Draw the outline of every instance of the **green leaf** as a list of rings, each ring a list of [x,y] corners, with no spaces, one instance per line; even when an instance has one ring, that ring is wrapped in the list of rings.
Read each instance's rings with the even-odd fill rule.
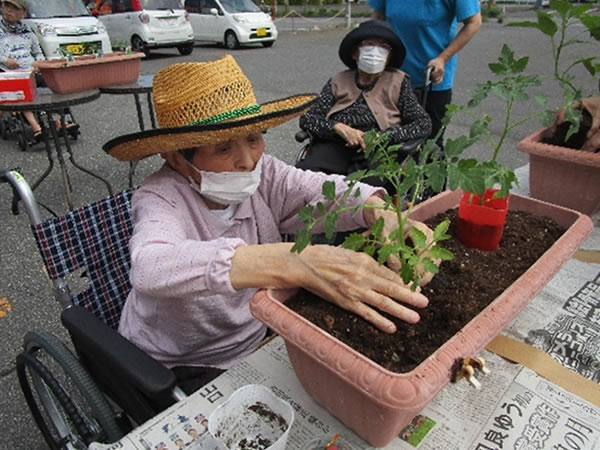
[[[413,243],[415,248],[419,248],[423,249],[426,248],[427,244],[426,236],[422,231],[415,227],[411,227],[411,235]]]
[[[436,274],[440,271],[438,267],[432,260],[428,258],[424,258],[421,262],[421,263],[423,267],[426,271],[431,273]]]
[[[355,250],[353,251],[358,251],[362,248],[366,241],[366,237],[359,233],[353,233],[347,236],[341,246],[342,247],[348,249]]]
[[[446,232],[447,232],[449,228],[450,222],[449,220],[444,220],[436,226],[434,230],[433,237],[434,241],[438,241],[446,237]]]
[[[300,221],[304,223],[309,223],[313,221],[313,206],[311,205],[308,205],[301,207],[298,214],[299,216]]]
[[[363,250],[362,251],[368,255],[372,257],[374,257],[377,248],[375,245],[371,244],[366,246],[365,246]]]
[[[436,245],[435,245],[430,248],[429,252],[432,257],[436,259],[447,260],[445,261],[454,259],[454,255],[449,251],[448,250]]]
[[[550,14],[543,12],[538,10],[538,25],[539,23],[538,29],[543,33],[551,37],[555,35],[558,30],[558,26]]]
[[[384,227],[384,221],[383,217],[380,216],[376,221],[371,228],[371,235],[377,240],[379,240],[382,234]]]
[[[565,19],[568,15],[571,8],[571,3],[567,0],[550,0],[549,5],[550,3],[550,8],[558,12],[563,19]]]
[[[401,270],[400,274],[402,279],[405,284],[409,284],[413,280],[415,272],[413,268],[407,264],[403,264]]]
[[[311,234],[309,230],[305,229],[297,231],[295,238],[295,242],[292,248],[291,247],[291,252],[301,253],[310,243]]]
[[[324,228],[326,237],[330,240],[333,239],[336,230],[336,226],[338,218],[338,214],[336,213],[334,214],[327,214],[325,218],[325,223]]]
[[[395,253],[395,249],[393,245],[385,245],[379,249],[378,254],[377,260],[380,265],[383,265],[388,259],[391,255]]]
[[[335,182],[331,181],[325,181],[322,186],[322,194],[325,199],[329,201],[334,201],[336,197],[336,189]]]
[[[521,58],[514,62],[512,66],[512,73],[520,73],[524,71],[527,66],[529,61],[529,57],[526,56]]]
[[[580,18],[581,21],[589,31],[592,37],[596,39],[596,40],[600,40],[600,15],[585,15]]]

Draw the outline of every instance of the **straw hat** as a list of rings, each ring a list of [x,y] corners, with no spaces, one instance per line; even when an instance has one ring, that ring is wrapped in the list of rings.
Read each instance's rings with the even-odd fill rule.
[[[154,154],[211,144],[217,144],[238,137],[272,128],[299,115],[309,108],[315,97],[315,94],[302,94],[258,105],[251,84],[231,55],[226,55],[216,61],[206,62],[176,64],[165,67],[155,74],[153,85],[153,101],[159,128],[120,136],[108,142],[102,147],[107,153],[122,161],[130,161],[144,158]]]
[[[390,24],[385,21],[379,20],[369,20],[362,23],[356,28],[351,31],[345,36],[340,44],[338,53],[341,60],[348,68],[353,69],[357,67],[357,63],[353,57],[353,49],[362,41],[369,38],[379,38],[384,40],[391,45],[392,49],[388,67],[399,68],[402,64],[406,54],[406,50],[404,45],[400,39],[395,33]]]

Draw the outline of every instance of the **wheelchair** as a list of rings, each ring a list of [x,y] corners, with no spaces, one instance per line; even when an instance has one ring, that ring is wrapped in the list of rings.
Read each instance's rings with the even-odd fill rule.
[[[302,164],[315,144],[320,144],[324,142],[317,139],[308,132],[304,130],[299,130],[294,136],[297,143],[304,144],[296,156],[295,167],[303,168]],[[400,163],[410,158],[415,159],[418,163],[418,151],[425,144],[426,138],[416,139],[403,142],[401,147],[398,151],[397,158]],[[434,67],[428,66],[425,70],[425,81],[424,88],[414,91],[423,107],[427,105],[428,96],[433,86],[431,79],[431,74]],[[423,201],[437,193],[427,191],[418,197],[417,202]],[[362,180],[368,183],[386,187],[390,190],[390,186],[385,186],[384,182],[380,180],[372,179],[370,180]],[[326,173],[341,173],[329,169]],[[355,170],[367,168],[365,162],[365,167],[357,167]],[[336,146],[336,143],[331,144]]]
[[[32,415],[50,449],[86,449],[91,442],[110,443],[115,442],[136,426],[151,418],[186,395],[177,385],[175,374],[116,332],[122,307],[130,289],[129,279],[130,259],[128,243],[132,228],[131,202],[132,188],[72,211],[63,216],[42,220],[40,210],[29,185],[17,170],[2,170],[0,174],[0,183],[9,183],[13,191],[22,200],[48,276],[51,280],[53,296],[62,305],[61,322],[68,331],[74,351],[57,337],[45,331],[31,330],[24,337],[23,350],[16,358],[17,375],[22,392]],[[72,292],[73,281],[67,281],[67,275],[83,271],[87,286],[76,293]]]
[[[39,143],[41,139],[37,141],[30,126],[21,113],[5,113],[0,115],[0,137],[4,140],[16,140],[18,146],[21,151],[25,151]],[[65,111],[65,122],[67,126],[67,130],[68,134],[73,140],[77,140],[80,134],[79,127],[69,107]],[[46,119],[46,114],[42,113],[35,113],[36,120],[42,128],[42,133],[47,133],[49,129],[49,125]]]

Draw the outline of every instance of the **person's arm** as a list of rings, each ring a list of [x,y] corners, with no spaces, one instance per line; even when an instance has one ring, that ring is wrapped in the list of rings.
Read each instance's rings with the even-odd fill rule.
[[[463,26],[452,41],[437,57],[429,61],[427,65],[433,67],[432,75],[431,75],[433,83],[438,84],[441,82],[444,76],[445,65],[448,60],[468,44],[468,43],[478,31],[482,22],[481,15],[479,12],[463,20]]]
[[[31,36],[31,54],[35,61],[38,61],[46,59],[45,58],[38,39],[36,35],[32,31]],[[35,69],[35,65],[34,63],[34,67]]]
[[[328,245],[310,245],[300,254],[289,252],[293,243],[277,243],[238,247],[232,259],[230,277],[232,286],[237,289],[250,288],[279,288],[302,287],[362,317],[373,324],[384,332],[393,333],[397,329],[393,323],[378,312],[383,311],[409,323],[416,323],[419,319],[418,313],[409,307],[423,308],[428,304],[427,298],[418,292],[413,292],[403,284],[399,275],[386,267],[378,264],[376,260],[366,254]]]
[[[322,139],[331,139],[337,135],[333,129],[336,122],[327,119],[326,116],[335,103],[335,97],[332,90],[331,78],[325,85],[309,110],[300,117],[299,122],[300,128],[308,132],[315,137]]]
[[[389,144],[396,144],[416,139],[427,138],[431,132],[431,119],[425,110],[418,101],[410,83],[410,77],[406,75],[402,84],[400,94],[397,105],[401,113],[401,124],[390,127],[383,132],[390,131]]]

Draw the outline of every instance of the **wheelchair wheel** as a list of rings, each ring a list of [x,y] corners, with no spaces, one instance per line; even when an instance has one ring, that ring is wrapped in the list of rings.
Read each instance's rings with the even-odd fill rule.
[[[111,443],[121,438],[124,433],[117,424],[114,411],[96,385],[71,351],[56,337],[45,332],[30,331],[24,336],[24,351],[17,358],[17,373],[21,387],[30,410],[40,430],[51,449],[73,449],[86,448],[92,441]]]
[[[2,140],[8,140],[9,136],[9,126],[8,119],[3,115],[1,116],[0,117],[0,136]]]
[[[17,144],[20,150],[22,151],[26,151],[28,144],[26,140],[27,139],[24,133],[18,132],[16,135]]]

